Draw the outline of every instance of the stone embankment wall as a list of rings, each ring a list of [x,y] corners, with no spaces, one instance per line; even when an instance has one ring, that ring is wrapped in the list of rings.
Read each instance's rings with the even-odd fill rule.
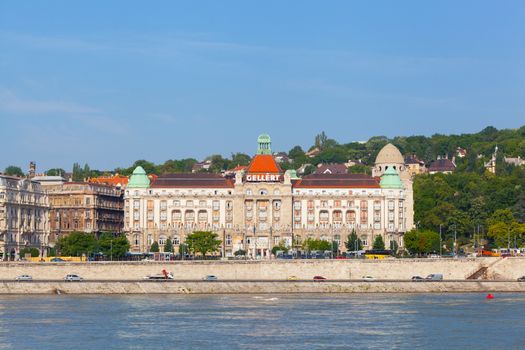
[[[525,292],[525,283],[519,282],[493,281],[446,281],[440,282],[376,281],[372,282],[344,281],[327,281],[323,282],[303,281],[230,282],[220,281],[213,282],[195,281],[167,281],[159,282],[143,281],[111,282],[107,281],[95,282],[10,282],[0,283],[0,294],[242,294],[259,294],[274,293],[278,294],[295,293],[447,293],[470,292]]]
[[[200,279],[207,275],[216,275],[222,280],[265,280],[286,279],[290,276],[295,276],[299,279],[311,279],[318,274],[329,279],[359,279],[365,276],[371,276],[377,279],[410,279],[413,275],[425,276],[432,273],[442,273],[445,280],[460,280],[466,278],[483,267],[488,267],[487,276],[492,279],[514,279],[525,274],[525,258],[473,258],[471,259],[403,259],[381,260],[283,260],[261,261],[200,261],[108,263],[104,262],[80,263],[38,263],[12,262],[0,263],[0,280],[14,280],[17,275],[28,274],[36,280],[59,280],[69,273],[77,273],[87,280],[138,280],[147,275],[160,273],[164,269],[173,273],[176,279],[183,280]]]

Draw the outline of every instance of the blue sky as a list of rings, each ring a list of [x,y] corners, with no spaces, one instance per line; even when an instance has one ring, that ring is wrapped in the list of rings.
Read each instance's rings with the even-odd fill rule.
[[[135,160],[144,158],[156,162],[187,157],[201,158],[214,153],[229,154],[238,151],[254,154],[258,133],[271,133],[274,150],[289,150],[293,145],[311,146],[315,134],[323,130],[341,143],[378,136],[476,132],[489,125],[499,128],[514,128],[525,124],[525,1],[154,1],[18,1],[2,0],[0,6],[0,136],[4,152],[0,158],[0,170],[13,163],[26,169],[29,161],[35,160],[41,172],[54,166],[70,169],[73,162],[89,163],[92,168],[107,169],[129,165]]]

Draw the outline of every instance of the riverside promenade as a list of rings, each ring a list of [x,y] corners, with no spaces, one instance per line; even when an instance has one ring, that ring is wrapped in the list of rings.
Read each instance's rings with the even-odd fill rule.
[[[525,275],[525,258],[470,258],[466,259],[400,259],[378,260],[283,260],[261,261],[198,261],[152,262],[31,263],[23,262],[0,262],[0,294],[134,294],[177,293],[354,293],[362,292],[393,293],[468,292],[525,292],[525,282],[515,282],[518,277]],[[142,279],[148,275],[159,274],[163,269],[174,273],[174,280],[164,281],[150,281]],[[414,274],[423,277],[432,273],[443,274],[444,281],[420,282],[409,281]],[[64,275],[71,273],[77,274],[84,278],[82,282],[63,282]],[[26,274],[33,276],[32,282],[16,282],[15,277]],[[219,281],[202,281],[206,275],[216,275]],[[313,276],[324,276],[327,281],[313,281]],[[362,281],[363,276],[372,276],[375,281]],[[292,276],[298,280],[287,280]]]

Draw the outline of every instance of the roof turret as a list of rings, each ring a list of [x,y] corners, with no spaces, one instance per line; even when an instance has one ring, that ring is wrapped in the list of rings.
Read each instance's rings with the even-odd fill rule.
[[[403,189],[404,187],[402,183],[399,175],[395,169],[393,167],[389,166],[386,170],[384,174],[381,176],[380,185],[381,188],[390,189]]]
[[[141,166],[137,166],[133,172],[131,176],[127,185],[128,188],[148,188],[150,185],[150,181],[145,171]]]
[[[269,135],[267,134],[260,134],[258,138],[258,147],[257,154],[261,154],[270,155],[272,154],[271,147],[271,139]]]

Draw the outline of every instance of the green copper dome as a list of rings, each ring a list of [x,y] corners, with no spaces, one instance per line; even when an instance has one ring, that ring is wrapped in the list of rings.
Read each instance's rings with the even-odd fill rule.
[[[383,175],[381,176],[380,185],[381,188],[392,189],[403,189],[404,187],[399,176],[399,175],[393,167],[389,166]]]
[[[293,180],[298,180],[300,179],[297,174],[297,171],[293,169],[289,169],[291,170],[286,170],[285,174],[286,173],[290,175],[290,179]]]
[[[260,134],[258,138],[258,147],[257,154],[272,154],[271,147],[271,139],[269,135],[267,134]]]
[[[140,166],[137,166],[133,172],[127,185],[127,188],[148,188],[150,184],[150,181],[144,169]]]

